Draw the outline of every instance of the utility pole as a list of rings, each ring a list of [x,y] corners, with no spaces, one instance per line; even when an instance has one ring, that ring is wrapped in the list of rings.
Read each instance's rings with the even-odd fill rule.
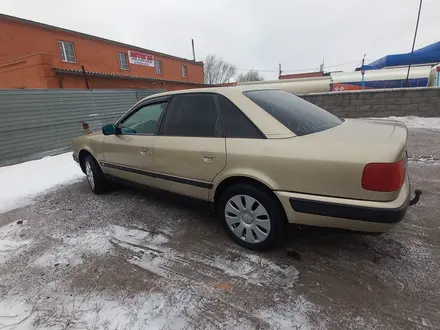
[[[366,54],[365,53],[362,61],[361,71],[362,77],[361,89],[364,90],[365,88],[365,71],[364,66]]]
[[[279,62],[279,78],[281,76],[282,72],[281,62],[280,64]]]
[[[196,61],[195,53],[194,40],[195,39],[191,39],[192,45],[193,59],[193,61]]]
[[[416,25],[412,47],[408,68],[408,70],[406,80],[406,86],[409,87],[410,87],[409,80],[410,70],[412,62],[414,49],[417,35],[419,23],[421,12],[422,4],[423,0],[420,0],[419,8],[418,13]]]

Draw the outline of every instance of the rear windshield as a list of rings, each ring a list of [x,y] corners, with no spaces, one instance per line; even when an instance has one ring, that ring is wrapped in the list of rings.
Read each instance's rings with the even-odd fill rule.
[[[336,126],[344,122],[339,118],[319,107],[287,92],[279,90],[257,90],[244,92],[244,95],[250,99],[280,122],[294,133],[299,136],[310,134],[328,129]]]

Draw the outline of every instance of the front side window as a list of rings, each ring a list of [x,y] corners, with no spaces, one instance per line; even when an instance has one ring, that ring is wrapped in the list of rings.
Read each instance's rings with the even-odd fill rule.
[[[122,134],[130,135],[133,134],[139,134],[156,135],[161,115],[165,107],[166,103],[164,101],[163,103],[159,103],[142,106],[137,110],[133,113],[121,121],[118,126]]]
[[[120,69],[124,70],[128,70],[129,69],[128,62],[128,57],[126,53],[118,53],[118,60],[120,68]]]
[[[160,60],[154,60],[155,70],[156,74],[163,74],[162,65],[162,61]]]
[[[219,95],[218,99],[221,110],[225,135],[228,138],[262,138],[262,135],[250,121],[233,103],[223,96]]]
[[[187,77],[187,67],[186,65],[182,65],[182,77]]]
[[[216,108],[214,97],[209,94],[189,94],[185,95],[178,95],[173,97],[169,105],[166,113],[162,131],[162,135],[173,136],[202,137],[217,137],[219,117]]]
[[[63,62],[76,63],[76,58],[74,48],[74,46],[72,42],[63,41],[59,41],[58,40],[61,57],[61,58]]]
[[[255,90],[244,92],[245,97],[246,96],[298,136],[310,134],[332,128],[344,122],[339,118],[319,107],[287,92],[279,90]]]

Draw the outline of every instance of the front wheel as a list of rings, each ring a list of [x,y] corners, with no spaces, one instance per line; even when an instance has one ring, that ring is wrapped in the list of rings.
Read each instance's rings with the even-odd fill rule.
[[[228,234],[239,244],[250,249],[257,250],[267,250],[274,246],[280,238],[284,221],[284,213],[279,204],[271,194],[263,189],[249,184],[236,184],[227,188],[220,198],[218,208],[219,215],[224,226]]]
[[[87,180],[91,189],[93,193],[98,194],[105,192],[108,188],[108,184],[107,180],[104,175],[104,174],[96,161],[92,156],[89,155],[85,157],[84,164],[85,173],[87,177]]]

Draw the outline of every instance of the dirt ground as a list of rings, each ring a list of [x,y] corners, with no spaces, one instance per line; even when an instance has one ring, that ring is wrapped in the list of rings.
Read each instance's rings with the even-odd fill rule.
[[[163,193],[138,191],[122,188],[101,196],[91,194],[85,180],[59,188],[39,198],[33,204],[0,215],[0,245],[8,248],[0,251],[0,329],[214,329],[218,328],[243,329],[440,329],[440,132],[419,129],[411,131],[409,171],[413,188],[423,189],[422,202],[410,208],[406,218],[390,232],[379,236],[367,236],[314,228],[290,227],[285,247],[266,253],[257,253],[246,250],[233,243],[218,225],[206,206]]]

